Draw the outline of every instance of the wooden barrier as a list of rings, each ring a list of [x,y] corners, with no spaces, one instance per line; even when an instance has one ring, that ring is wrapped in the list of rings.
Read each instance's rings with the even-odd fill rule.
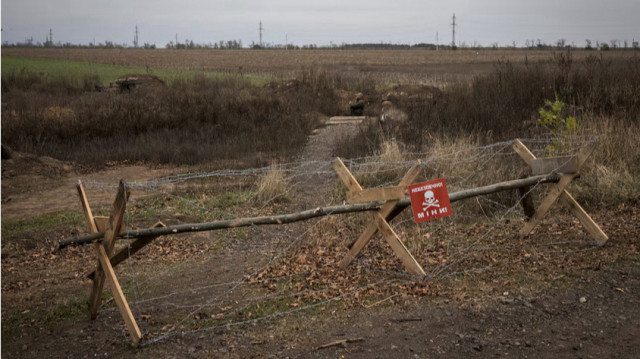
[[[575,156],[564,161],[560,162],[554,159],[550,161],[558,173],[563,173],[560,181],[551,188],[548,195],[544,198],[539,207],[531,218],[522,229],[520,233],[523,235],[528,235],[546,214],[559,197],[562,203],[568,206],[573,214],[576,216],[585,229],[596,241],[600,245],[604,245],[608,239],[608,237],[599,226],[566,190],[566,188],[571,181],[579,175],[580,169],[588,157],[592,154],[597,145],[593,144],[586,147]],[[525,162],[531,167],[537,159],[535,155],[519,140],[516,140],[513,146],[514,149]],[[532,168],[533,171],[538,169]]]
[[[130,193],[125,182],[121,179],[109,218],[101,218],[93,215],[81,182],[76,184],[87,227],[93,234],[60,242],[60,248],[72,244],[94,243],[97,266],[88,276],[93,282],[89,303],[91,319],[96,319],[105,280],[108,284],[134,345],[141,341],[142,335],[119,284],[113,268],[123,261],[143,248],[159,236],[173,234],[262,225],[290,223],[323,216],[366,211],[372,211],[370,222],[339,263],[340,269],[348,266],[374,236],[379,232],[409,273],[423,277],[426,273],[405,246],[389,224],[391,220],[409,206],[408,189],[420,173],[422,165],[418,164],[411,168],[397,186],[371,189],[363,189],[354,176],[338,157],[333,166],[338,177],[348,189],[347,198],[348,204],[317,208],[297,213],[172,226],[168,227],[158,221],[151,229],[126,230],[123,225],[123,216]],[[609,238],[566,190],[567,185],[579,175],[579,170],[593,150],[594,146],[587,147],[575,156],[558,159],[538,160],[521,141],[516,140],[513,148],[530,167],[530,172],[548,170],[553,172],[456,192],[448,194],[450,202],[507,190],[527,188],[540,183],[555,183],[536,211],[530,202],[524,210],[535,211],[520,233],[529,234],[545,215],[558,198],[570,209],[591,236],[602,246]],[[126,247],[114,254],[115,241],[119,238],[136,239]]]
[[[361,196],[368,199],[385,200],[384,204],[377,212],[373,214],[372,221],[358,239],[351,247],[347,255],[340,263],[340,268],[345,268],[360,252],[379,230],[387,242],[392,248],[395,253],[401,260],[407,271],[412,274],[424,276],[425,272],[401,241],[397,235],[389,225],[387,221],[387,217],[398,205],[398,201],[406,196],[407,188],[416,178],[420,174],[421,166],[417,165],[413,166],[407,173],[398,186],[393,187],[379,191],[364,191],[357,181],[339,158],[334,161],[334,169],[349,191],[347,196],[352,203],[359,200]],[[375,199],[375,195],[379,195],[379,199]]]
[[[192,232],[212,231],[224,229],[264,225],[278,225],[302,221],[324,216],[371,211],[378,211],[385,202],[374,201],[370,202],[320,207],[300,212],[278,215],[242,218],[201,223],[194,223],[146,229],[128,230],[121,232],[119,238],[130,239],[152,236],[169,235]],[[541,183],[556,183],[561,179],[560,175],[551,173],[546,175],[532,176],[520,179],[507,181],[481,187],[450,193],[449,198],[451,203],[469,198],[510,190],[516,189]],[[94,233],[94,234],[71,238],[59,242],[58,249],[62,249],[70,245],[82,245],[89,244],[104,237],[104,233]],[[387,220],[396,216],[403,210],[411,204],[409,198],[403,198],[388,216]]]
[[[88,277],[92,279],[93,284],[89,299],[90,319],[96,319],[101,299],[105,279],[109,285],[113,296],[134,345],[138,344],[143,337],[130,309],[114,271],[114,267],[157,237],[153,236],[141,237],[114,255],[112,253],[114,249],[115,242],[123,227],[123,217],[130,192],[123,180],[121,180],[115,200],[112,207],[112,212],[106,223],[99,225],[93,215],[81,182],[76,185],[87,226],[93,232],[104,229],[104,239],[94,242],[97,260],[97,268]],[[164,226],[160,221],[154,227]]]

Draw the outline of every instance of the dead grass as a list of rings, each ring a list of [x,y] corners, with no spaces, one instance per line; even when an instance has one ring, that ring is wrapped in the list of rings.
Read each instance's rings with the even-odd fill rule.
[[[361,174],[355,173],[356,177],[363,188],[372,188],[387,184],[388,185],[401,179],[406,171],[406,167],[397,165],[403,163],[407,160],[404,155],[403,145],[394,139],[382,142],[381,147],[376,155],[370,159],[371,165],[366,166]]]
[[[2,142],[17,151],[49,156],[95,166],[108,161],[123,161],[186,164],[209,163],[217,158],[243,160],[258,166],[272,158],[291,156],[297,153],[316,124],[314,120],[299,114],[315,112],[317,95],[309,85],[303,83],[297,88],[296,97],[274,96],[270,88],[255,87],[235,78],[217,81],[198,76],[189,81],[177,81],[165,88],[142,88],[131,92],[110,94],[105,93],[85,92],[62,81],[50,81],[39,75],[28,73],[13,74],[10,79],[2,78]]]
[[[280,167],[276,164],[272,164],[272,169],[260,177],[255,186],[255,196],[258,200],[266,205],[273,202],[287,202],[291,200],[291,186],[286,181]]]
[[[640,203],[640,182],[637,177],[640,172],[640,145],[636,139],[640,137],[640,123],[629,120],[622,120],[609,116],[595,116],[585,120],[583,126],[586,133],[598,134],[599,142],[592,160],[587,163],[587,168],[573,192],[578,198],[590,208],[596,208],[602,206],[613,206],[623,203],[635,204]]]

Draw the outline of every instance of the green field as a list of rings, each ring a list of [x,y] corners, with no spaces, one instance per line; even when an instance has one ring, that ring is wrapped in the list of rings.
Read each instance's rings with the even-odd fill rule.
[[[84,75],[96,75],[104,86],[127,74],[154,74],[169,84],[177,80],[188,79],[198,76],[202,76],[212,79],[223,79],[227,77],[235,77],[240,75],[215,71],[208,71],[181,69],[153,68],[141,66],[127,66],[65,60],[28,58],[24,57],[2,56],[1,69],[3,77],[13,73],[24,72],[33,72],[41,74],[50,79],[64,78],[81,83]],[[252,85],[263,85],[269,82],[270,78],[246,74],[242,77]]]

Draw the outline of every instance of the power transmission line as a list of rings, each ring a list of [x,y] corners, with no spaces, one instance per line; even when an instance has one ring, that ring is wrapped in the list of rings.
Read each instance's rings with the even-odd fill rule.
[[[138,27],[136,23],[135,29],[134,46],[136,48],[138,48]]]
[[[452,47],[455,48],[455,35],[456,21],[456,17],[454,12],[453,17],[453,21],[451,25],[452,25]]]
[[[259,43],[260,47],[263,47],[262,34],[262,33],[264,29],[262,25],[262,21],[260,19],[259,26]]]

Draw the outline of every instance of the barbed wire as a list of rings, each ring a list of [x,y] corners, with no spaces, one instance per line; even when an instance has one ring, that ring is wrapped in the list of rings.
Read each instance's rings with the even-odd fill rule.
[[[320,161],[298,161],[257,168],[174,174],[150,180],[126,182],[128,188],[145,194],[126,201],[126,228],[145,223],[146,217],[142,214],[136,217],[138,207],[144,207],[146,197],[157,196],[167,201],[177,201],[204,217],[215,215],[228,219],[240,218],[246,211],[268,212],[274,209],[286,208],[287,203],[280,203],[279,199],[293,196],[304,188],[317,190],[310,200],[316,205],[326,205],[340,198],[332,160]],[[249,237],[255,239],[245,247],[255,246],[258,237],[265,237],[262,246],[271,250],[271,256],[234,280],[218,283],[213,282],[187,289],[175,288],[166,293],[144,298],[140,295],[142,287],[155,280],[161,280],[173,269],[171,265],[141,281],[136,273],[129,243],[128,258],[130,289],[133,295],[132,306],[138,313],[169,307],[176,310],[187,310],[163,333],[146,333],[153,338],[145,341],[144,346],[184,333],[181,329],[196,322],[195,315],[209,308],[230,304],[234,308],[224,314],[228,317],[241,312],[252,305],[266,301],[300,297],[307,294],[330,293],[330,289],[288,291],[266,295],[256,295],[244,298],[238,297],[237,290],[257,283],[251,279],[272,267],[312,234],[329,216],[318,218],[310,225],[296,227],[293,234],[254,225],[248,227]],[[371,189],[397,185],[406,171],[416,164],[422,165],[422,178],[438,175],[446,178],[449,189],[466,189],[481,185],[490,177],[495,183],[501,175],[507,175],[514,168],[526,168],[513,149],[509,151],[515,141],[505,141],[483,146],[469,146],[426,152],[398,153],[394,160],[386,160],[384,154],[342,160],[351,172]],[[356,258],[356,263],[372,273],[378,273],[385,278],[323,300],[256,318],[209,325],[204,328],[188,330],[192,332],[237,326],[287,315],[330,303],[368,288],[390,283],[414,283],[418,280],[424,284],[454,276],[491,271],[490,266],[455,269],[473,254],[495,248],[494,244],[484,245],[496,229],[503,225],[506,219],[515,214],[521,215],[520,205],[523,199],[537,191],[541,181],[530,187],[527,192],[518,196],[512,206],[506,205],[504,200],[489,196],[480,196],[476,198],[486,218],[493,221],[480,236],[453,251],[439,265],[429,266],[427,246],[424,246],[424,260],[427,277],[422,279],[394,269],[381,271],[375,267],[375,261],[365,258]],[[244,178],[249,183],[261,180],[268,184],[285,183],[283,191],[258,201],[253,193],[247,196],[252,199],[246,206],[221,208],[189,194],[199,190],[189,185],[196,183],[206,188],[207,183],[222,178]],[[558,155],[573,154],[597,140],[593,135],[563,138],[563,148],[552,153]],[[537,157],[550,153],[549,146],[557,141],[551,137],[539,139],[521,139]],[[115,183],[86,180],[82,183],[88,188],[98,189],[106,193],[117,187]],[[414,225],[412,218],[403,218],[391,224],[394,231]],[[173,208],[156,208],[155,217],[175,218]],[[453,214],[452,221],[473,221],[478,217],[464,212]],[[271,280],[292,280],[304,273],[293,273],[269,278]],[[562,253],[576,253],[594,249],[584,240],[582,248],[566,250]],[[479,201],[490,204],[493,213],[500,212],[498,217],[487,215]],[[535,245],[542,246],[577,245],[577,240]],[[214,252],[200,261],[208,261],[218,255]],[[196,295],[196,303],[188,303],[187,297]],[[282,246],[273,247],[274,241],[285,242]],[[247,185],[250,192],[255,192],[255,185]],[[157,289],[151,288],[148,293],[157,293]],[[483,171],[491,171],[490,175],[483,175]]]

